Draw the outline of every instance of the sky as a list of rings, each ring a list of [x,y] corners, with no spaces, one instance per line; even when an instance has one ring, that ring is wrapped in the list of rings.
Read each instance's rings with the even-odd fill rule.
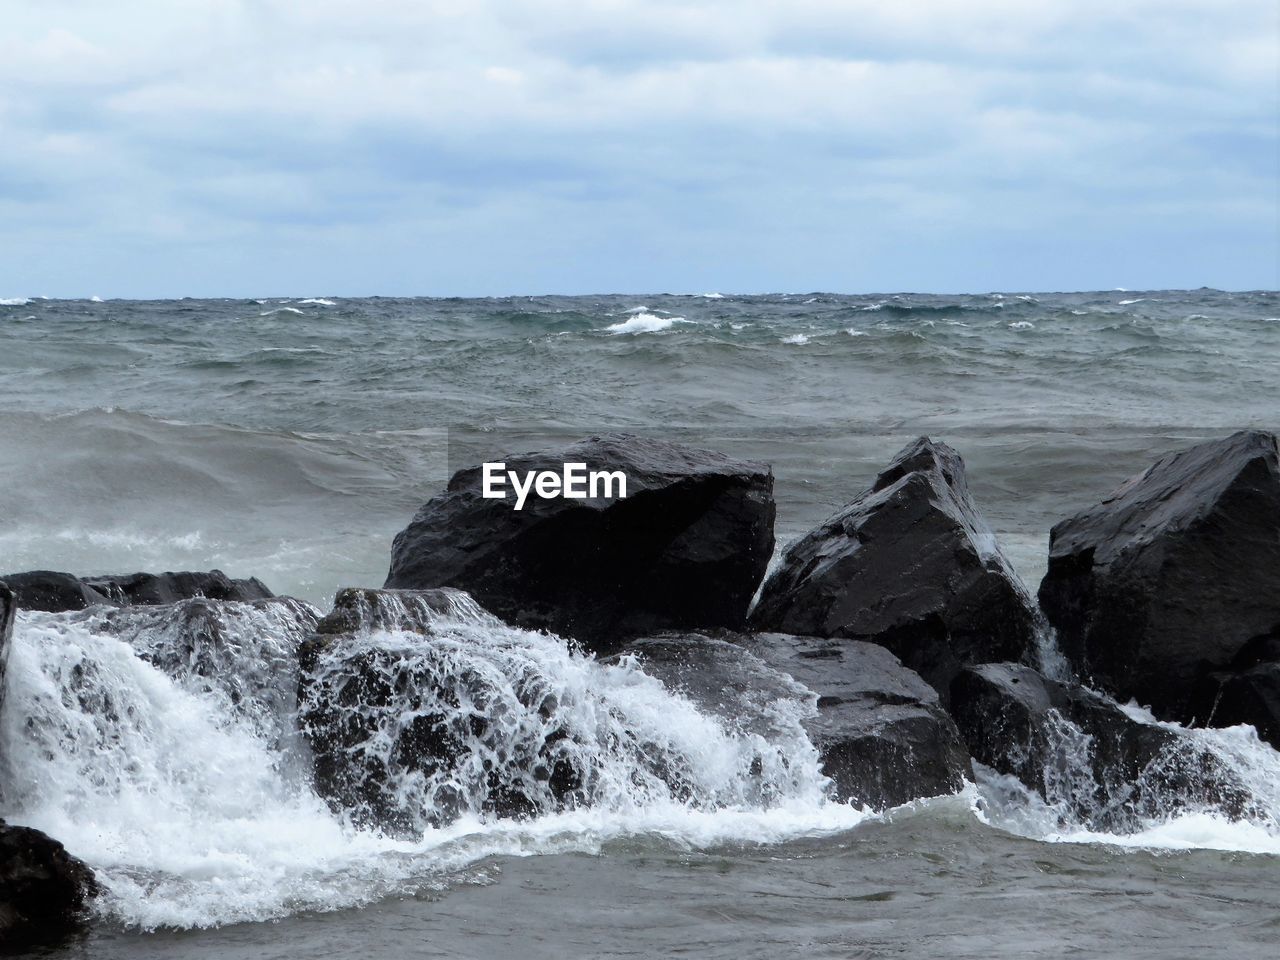
[[[1194,287],[1280,288],[1280,6],[1272,0],[543,0],[6,0],[0,23],[0,296],[123,297],[315,295],[483,295],[627,292],[964,292]]]

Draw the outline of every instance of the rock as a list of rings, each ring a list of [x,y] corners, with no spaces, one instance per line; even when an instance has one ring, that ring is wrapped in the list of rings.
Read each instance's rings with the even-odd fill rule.
[[[141,573],[83,578],[83,582],[92,589],[123,605],[160,605],[197,597],[221,601],[249,601],[272,598],[274,594],[258,578],[232,579],[217,569],[207,572],[168,572],[159,574]]]
[[[66,852],[62,844],[34,829],[10,825],[0,819],[0,944],[9,947],[55,944],[78,932],[85,925],[88,900],[97,894],[98,887],[91,868]]]
[[[454,588],[468,591],[486,608],[511,623],[575,638],[593,650],[615,649],[622,638],[663,629],[741,627],[773,550],[773,477],[768,466],[664,441],[612,434],[580,441],[561,451],[525,454],[505,460],[508,471],[561,470],[565,462],[585,463],[588,469],[625,472],[628,496],[624,499],[542,499],[532,495],[518,512],[511,500],[482,498],[480,466],[454,474],[445,492],[422,507],[408,527],[395,537],[387,588]]]
[[[1210,672],[1200,682],[1192,699],[1191,722],[1208,727],[1224,727],[1246,724],[1253,726],[1262,740],[1280,751],[1280,629],[1246,643],[1236,655],[1230,669]]]
[[[750,621],[755,629],[795,634],[866,641],[885,646],[932,685],[946,701],[953,677],[964,664],[1021,659],[1033,652],[1037,618],[1030,596],[1008,564],[969,496],[963,461],[951,447],[922,437],[905,447],[865,493],[792,546],[766,584]]]
[[[99,605],[118,606],[166,604],[193,597],[205,597],[216,600],[246,601],[273,597],[272,593],[259,579],[234,580],[217,570],[206,572],[173,572],[158,574],[141,573],[78,578],[68,572],[38,571],[5,575],[2,579],[9,583],[16,596],[18,608],[49,612],[76,611]]]
[[[964,669],[953,681],[951,711],[974,760],[1017,778],[1061,809],[1068,819],[1113,832],[1133,831],[1142,820],[1163,817],[1182,808],[1213,806],[1235,817],[1254,811],[1250,791],[1212,749],[1187,732],[1146,720],[1084,686],[1055,682],[1022,663],[981,664]]]
[[[1057,632],[1062,651],[1082,675],[1123,701],[1134,697],[1164,718],[1188,719],[1197,687],[1207,673],[1227,667],[1248,640],[1280,628],[1280,461],[1275,434],[1247,431],[1171,454],[1126,482],[1101,503],[1057,524],[1052,530],[1048,571],[1039,589],[1040,605]]]
[[[21,609],[50,612],[61,612],[79,610],[96,605],[118,605],[118,601],[113,601],[71,574],[52,571],[33,571],[4,575],[3,580],[8,583],[14,594],[17,607]]]
[[[469,621],[490,631],[507,629],[462,592],[450,589],[423,591],[343,589],[336,595],[334,608],[302,646],[298,721],[314,757],[314,783],[318,794],[357,823],[406,837],[448,822],[465,812],[512,817],[547,811],[579,786],[577,773],[559,758],[558,734],[531,729],[512,732],[513,712],[549,717],[554,709],[542,677],[530,672],[514,677],[494,674],[465,650],[481,641],[458,635],[457,620]],[[373,631],[397,631],[374,640]]]
[[[10,643],[17,609],[13,593],[5,582],[0,581],[0,709],[4,706],[5,678],[7,670]]]
[[[776,721],[776,703],[781,700],[815,699],[817,714],[802,721],[810,739],[818,749],[823,771],[833,781],[835,798],[883,810],[919,798],[955,793],[972,774],[968,756],[952,719],[940,708],[938,694],[887,650],[874,644],[772,634],[750,635],[723,633],[712,636],[701,634],[669,634],[635,641],[625,651],[638,657],[645,671],[686,695],[701,708],[731,721],[748,719],[748,729]]]

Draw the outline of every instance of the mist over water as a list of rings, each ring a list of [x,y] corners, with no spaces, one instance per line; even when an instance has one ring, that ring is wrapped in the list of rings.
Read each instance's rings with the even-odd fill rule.
[[[1141,957],[1195,944],[1211,923],[1242,925],[1238,954],[1275,935],[1256,919],[1280,911],[1280,762],[1248,727],[1195,732],[1197,743],[1226,764],[1254,801],[1244,820],[1211,806],[1151,805],[1142,821],[1119,831],[1085,803],[1071,773],[1088,767],[1088,739],[1066,727],[1048,800],[986,769],[964,793],[877,816],[831,802],[801,721],[813,707],[802,690],[769,705],[767,724],[706,715],[629,662],[602,665],[549,636],[505,627],[478,611],[445,618],[428,652],[419,637],[374,630],[361,642],[425,697],[441,675],[478,678],[465,696],[503,704],[504,723],[468,743],[476,769],[521,769],[548,722],[567,727],[596,779],[581,806],[517,821],[487,814],[473,784],[406,779],[392,786],[407,811],[461,810],[447,825],[425,816],[397,835],[381,835],[332,810],[309,788],[286,653],[319,611],[266,612],[243,606],[224,675],[245,678],[235,690],[152,655],[165,645],[165,623],[121,623],[100,612],[19,615],[0,730],[6,790],[0,815],[51,832],[104,877],[104,927],[84,949],[94,956],[256,956],[276,941],[337,955],[475,955],[474,930],[511,928],[485,955],[556,956],[549,946],[580,935],[583,956],[667,943],[713,956],[846,955],[855,941],[916,957],[959,943],[975,955],[1031,955],[1064,941],[1099,949],[1086,903],[1108,903],[1102,914]],[[703,445],[775,465],[779,542],[785,545],[859,492],[906,439],[928,433],[962,452],[976,502],[1033,592],[1044,567],[1048,528],[1170,449],[1244,427],[1275,429],[1280,358],[1280,294],[1204,291],[966,296],[627,296],[474,300],[300,299],[165,302],[0,300],[1,556],[4,570],[64,569],[81,575],[217,567],[324,608],[338,586],[382,584],[393,534],[464,463],[603,430],[630,430]],[[1019,939],[992,939],[970,915],[975,877]],[[655,919],[646,930],[616,917],[617,903]],[[132,930],[226,928],[141,938]],[[851,917],[865,936],[848,941]]]

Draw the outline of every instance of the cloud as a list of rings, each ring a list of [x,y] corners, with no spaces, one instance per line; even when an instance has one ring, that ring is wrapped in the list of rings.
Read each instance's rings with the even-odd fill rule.
[[[1000,286],[1276,285],[1277,20],[1271,2],[971,0],[889,4],[847,0],[543,0],[536,2],[384,0],[121,2],[20,3],[0,42],[0,212],[0,293],[25,293],[24,276],[66,293],[256,293],[313,289],[321,279],[353,292],[471,293],[622,288],[986,288]]]

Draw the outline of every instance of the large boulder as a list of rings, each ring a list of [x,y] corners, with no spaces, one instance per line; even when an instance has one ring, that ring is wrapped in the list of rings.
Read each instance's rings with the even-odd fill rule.
[[[756,630],[867,641],[885,646],[947,698],[952,678],[963,665],[1031,657],[1038,621],[1032,600],[1000,550],[969,496],[963,461],[951,447],[922,437],[905,447],[867,490],[833,517],[791,546],[764,587],[750,622]]]
[[[99,890],[91,868],[66,852],[62,844],[34,829],[10,825],[0,819],[0,942],[5,948],[55,944],[82,929],[87,918],[88,902]]]
[[[1266,636],[1255,638],[1243,646],[1228,669],[1209,672],[1198,685],[1190,709],[1190,720],[1199,726],[1224,727],[1246,724],[1253,726],[1262,740],[1280,751],[1280,628]]]
[[[231,579],[218,569],[206,572],[170,572],[158,574],[140,573],[79,578],[69,573],[53,571],[36,571],[4,575],[4,579],[16,594],[18,608],[48,612],[63,612],[80,610],[95,606],[161,605],[195,597],[233,601],[248,601],[273,597],[272,592],[257,578]]]
[[[590,471],[623,471],[627,481],[626,498],[546,499],[531,495],[518,511],[512,499],[483,498],[481,466],[456,472],[443,493],[426,504],[394,541],[387,587],[418,589],[452,587],[468,591],[487,609],[519,627],[549,630],[600,650],[615,648],[621,638],[664,629],[741,627],[772,553],[774,507],[770,467],[666,441],[614,434],[589,438],[559,451],[524,454],[505,460],[508,471],[561,471],[565,463],[585,463]]]
[[[1165,718],[1189,719],[1197,686],[1208,672],[1228,666],[1248,640],[1280,628],[1280,458],[1275,434],[1247,431],[1171,454],[1126,482],[1101,503],[1053,526],[1048,567],[1039,591],[1040,605],[1057,632],[1062,651],[1084,677],[1123,700],[1134,697]]]
[[[831,778],[836,799],[882,809],[925,797],[955,793],[972,774],[968,756],[953,720],[940,708],[938,694],[883,647],[861,642],[842,642],[778,634],[744,635],[724,632],[713,636],[698,634],[670,634],[638,640],[628,646],[626,653],[638,657],[645,671],[730,723],[768,724],[775,721],[779,701],[805,699],[814,702],[817,713],[802,720],[806,731],[819,753],[823,773]]]
[[[974,761],[1016,777],[1058,807],[1066,820],[1086,823],[1098,830],[1129,831],[1145,820],[1162,817],[1181,809],[1212,807],[1234,817],[1258,812],[1248,788],[1211,748],[1186,731],[1154,721],[1080,685],[1053,681],[1023,663],[980,664],[963,670],[952,683],[951,710]]]

